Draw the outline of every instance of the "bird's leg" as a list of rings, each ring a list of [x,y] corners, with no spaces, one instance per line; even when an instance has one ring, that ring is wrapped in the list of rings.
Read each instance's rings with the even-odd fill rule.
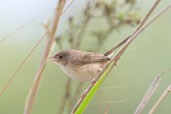
[[[85,95],[86,96],[88,89],[87,89],[83,91],[82,94],[81,98],[84,99]],[[93,86],[96,82],[96,78],[93,78],[92,82],[91,83]]]
[[[89,89],[87,89],[83,91],[82,94],[81,98],[84,99],[88,90]]]
[[[95,79],[97,78],[93,78],[92,82],[91,83],[93,86],[95,84],[97,80]]]

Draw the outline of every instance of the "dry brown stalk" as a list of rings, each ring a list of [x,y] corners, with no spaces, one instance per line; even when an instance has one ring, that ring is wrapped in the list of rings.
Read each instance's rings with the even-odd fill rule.
[[[108,103],[106,109],[105,114],[108,114],[110,107],[110,105],[112,104]]]
[[[55,10],[54,17],[52,24],[52,25],[49,30],[48,39],[44,52],[42,59],[40,63],[40,66],[39,66],[37,74],[36,74],[34,82],[29,94],[28,97],[25,108],[24,114],[31,114],[32,109],[34,101],[35,101],[35,98],[39,88],[40,82],[42,75],[43,72],[46,66],[48,61],[48,57],[50,53],[51,47],[54,41],[56,30],[57,30],[59,21],[63,10],[63,8],[65,4],[66,0],[59,0],[59,4],[58,2],[57,6]]]
[[[16,29],[5,36],[0,39],[0,42],[5,40],[16,32],[20,30],[27,25],[36,19],[37,18],[32,18],[32,19],[22,25]]]
[[[46,30],[47,30],[47,34],[46,32],[41,38],[34,46],[28,54],[24,59],[17,69],[12,76],[8,81],[5,86],[4,86],[0,92],[0,97],[2,95],[9,85],[19,71],[21,69],[25,62],[26,62],[33,52],[38,46],[45,37],[48,33],[49,35],[49,31],[48,26],[49,28],[49,22],[46,27],[46,25],[44,25]],[[29,21],[18,28],[7,35],[0,40],[1,41],[2,41],[9,37],[13,34],[21,29],[25,26],[30,23],[34,20],[36,19],[34,18],[30,20]],[[72,0],[72,1],[67,7],[67,9],[66,7],[62,13],[63,14],[66,12],[69,7],[73,4],[74,0]]]
[[[24,59],[20,65],[19,65],[17,69],[12,76],[5,85],[0,92],[0,97],[2,95],[9,85],[19,71],[28,59],[32,54],[34,51],[45,37],[48,33],[49,35],[49,27],[48,29],[50,22],[50,20],[47,24],[43,24],[43,25],[45,28],[47,32],[41,37],[41,38],[34,46],[28,54]],[[34,20],[36,19],[34,18],[33,18],[26,23],[21,26],[4,37],[0,40],[1,41],[2,41],[9,37],[13,34],[21,29],[25,26],[30,23]],[[64,10],[62,14],[64,14],[71,5],[73,4],[74,0],[73,0],[65,10]]]
[[[107,74],[108,76],[108,74],[112,69],[116,64],[117,66],[117,63],[122,54],[123,54],[129,45],[136,37],[138,35],[147,27],[156,19],[162,14],[169,8],[170,8],[170,5],[168,6],[162,10],[155,16],[146,24],[145,23],[144,27],[142,23],[141,25],[141,21],[137,28],[139,28],[140,25],[140,29],[135,33],[133,31],[133,33],[130,37],[126,43],[118,52],[114,57],[109,64],[107,64],[103,70],[99,75],[94,81],[95,82],[91,84],[88,88],[84,94],[84,96],[86,96],[95,84],[100,78],[101,76],[109,65],[110,65],[111,62],[114,62],[114,64],[112,64],[112,66]],[[78,108],[84,99],[85,97],[81,98],[80,99],[77,103],[73,109],[71,113],[75,113]],[[146,19],[146,17],[141,20],[143,22],[144,19]],[[147,12],[151,14],[153,12],[149,11],[151,12]]]
[[[150,16],[151,14],[157,6],[159,4],[160,0],[156,0],[156,1],[145,17],[141,20],[139,24],[135,30],[133,34],[135,34],[144,24]],[[107,56],[110,55],[113,51],[119,47],[124,44],[129,40],[131,36],[129,36],[123,40],[119,43],[117,44],[119,45],[117,45],[103,55]]]
[[[74,2],[76,0],[72,0],[68,6],[63,10],[62,14],[63,14],[70,8],[68,7],[72,7],[71,6]]]
[[[163,75],[170,70],[171,70],[171,69],[168,69],[163,72],[157,75],[149,87],[149,88],[145,94],[143,98],[137,108],[135,112],[133,113],[136,114],[140,114],[147,104],[153,94],[159,85],[161,80],[161,76]]]
[[[171,91],[171,85],[168,86],[168,87],[161,96],[152,108],[149,112],[148,114],[153,114],[154,112],[160,104],[164,99]]]
[[[34,46],[28,54],[24,59],[20,65],[19,65],[17,69],[13,74],[5,85],[0,92],[0,97],[2,95],[9,85],[19,71],[22,67],[24,64],[32,54],[34,50],[38,47],[41,42],[45,37],[47,34],[45,33],[41,38],[36,44],[35,46],[34,44]]]

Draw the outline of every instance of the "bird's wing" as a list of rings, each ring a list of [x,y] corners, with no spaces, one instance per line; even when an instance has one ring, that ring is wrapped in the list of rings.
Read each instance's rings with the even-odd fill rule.
[[[86,53],[84,54],[80,57],[76,58],[70,62],[73,62],[71,63],[78,65],[89,64],[99,62],[106,62],[110,60],[110,58],[106,56],[102,55],[104,54],[90,53]]]

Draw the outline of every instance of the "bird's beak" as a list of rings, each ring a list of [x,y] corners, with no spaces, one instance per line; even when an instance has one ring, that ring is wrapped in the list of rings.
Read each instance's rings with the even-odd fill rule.
[[[57,59],[53,57],[49,57],[48,62],[55,62]]]

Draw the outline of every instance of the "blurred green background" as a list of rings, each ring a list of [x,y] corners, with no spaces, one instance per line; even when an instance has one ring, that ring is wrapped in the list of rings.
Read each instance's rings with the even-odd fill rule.
[[[171,14],[171,9],[170,9],[149,26],[130,46],[120,60],[118,66],[113,69],[101,88],[94,97],[84,114],[92,114],[96,113],[100,114],[104,114],[107,101],[113,102],[110,107],[109,114],[132,114],[135,110],[155,76],[167,68],[171,67]],[[52,16],[56,4],[56,0],[47,1],[49,0],[26,0],[28,1],[20,0],[14,0],[12,1],[8,0],[4,1],[0,0],[0,38],[6,35],[31,19],[35,17],[35,20],[2,42],[0,42],[0,90],[15,71],[29,51],[40,38],[45,31],[41,24],[43,22],[47,21],[49,16]],[[35,76],[45,44],[45,39],[29,59],[5,92],[0,98],[0,114],[23,114],[26,98]],[[35,102],[32,114],[56,114],[58,109],[59,103],[64,91],[66,76],[56,64],[49,63],[43,74],[40,89]],[[74,3],[66,13],[62,16],[57,34],[61,34],[66,28],[66,21],[70,15],[78,15],[85,5],[86,1],[76,0]],[[171,72],[168,72],[163,78],[161,84],[151,99],[149,103],[142,114],[146,114],[171,82]],[[136,28],[126,26],[118,31],[120,32],[115,32],[105,43],[105,50],[109,49],[126,36],[127,36]],[[168,95],[166,99],[160,105],[155,114],[170,114],[171,112],[170,108],[171,104],[171,95]],[[139,9],[140,15],[144,16],[155,1],[143,0],[138,0],[136,5]],[[161,2],[155,13],[168,4],[169,4],[170,0],[166,0]],[[78,81],[73,80],[72,90],[74,90]],[[84,87],[86,89],[89,84],[88,81]],[[65,109],[66,114],[69,112]],[[53,53],[57,53],[56,49]]]

